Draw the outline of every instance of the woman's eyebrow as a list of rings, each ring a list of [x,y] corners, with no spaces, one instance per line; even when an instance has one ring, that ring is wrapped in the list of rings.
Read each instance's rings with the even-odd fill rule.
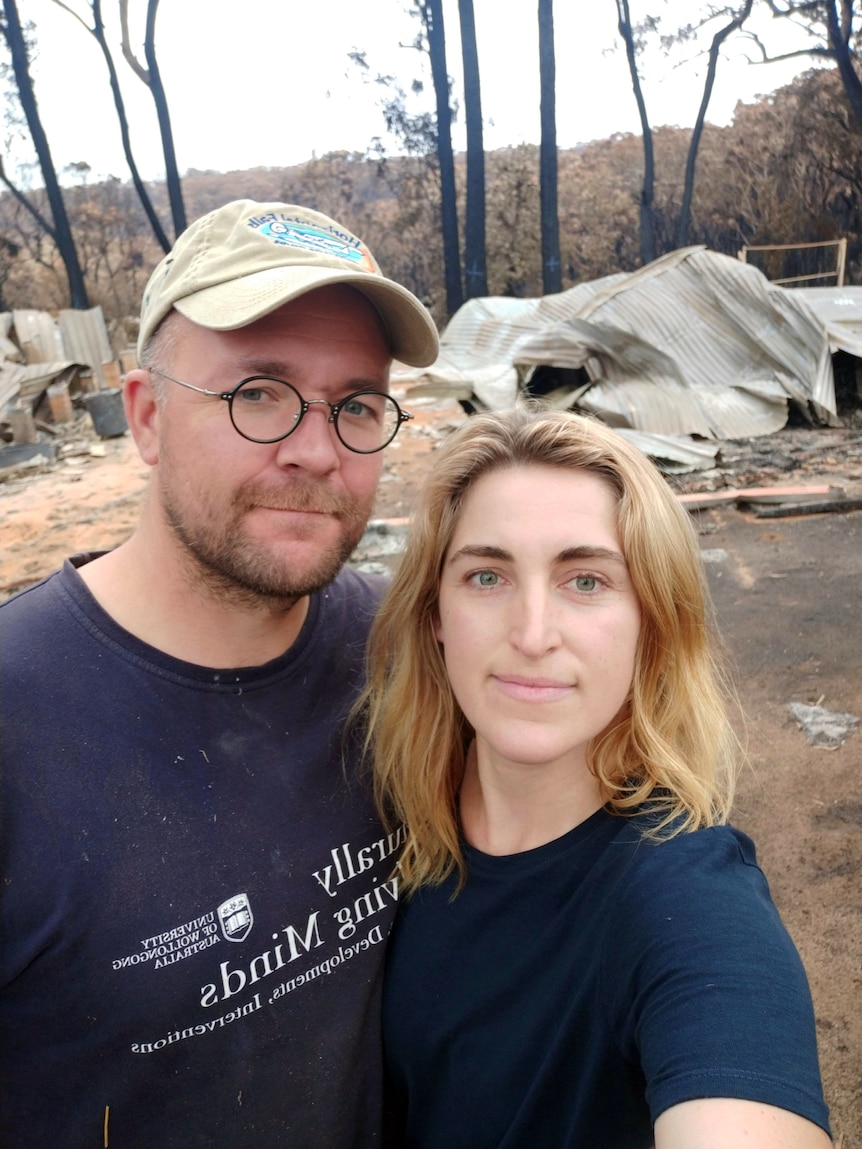
[[[462,547],[448,558],[447,565],[464,558],[487,559],[495,559],[501,561],[513,561],[513,556],[507,551],[497,546],[476,544]]]
[[[620,552],[601,546],[582,545],[577,547],[567,548],[558,555],[556,561],[561,562],[584,559],[605,559],[626,566],[626,560]]]
[[[601,546],[582,545],[564,549],[558,554],[554,561],[560,563],[586,559],[604,559],[626,566],[625,558],[620,552]],[[466,558],[475,559],[495,559],[501,561],[514,561],[514,556],[503,548],[491,545],[473,544],[464,546],[450,556],[446,564]]]

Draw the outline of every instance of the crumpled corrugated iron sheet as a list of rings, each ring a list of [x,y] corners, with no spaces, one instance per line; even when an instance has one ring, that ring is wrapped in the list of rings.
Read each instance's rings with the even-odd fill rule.
[[[108,386],[104,365],[114,360],[101,306],[86,310],[62,310],[57,321],[47,312],[33,309],[19,309],[0,315],[0,350],[4,353],[0,360],[0,413],[9,403],[34,404],[49,384],[76,366],[87,366],[94,371],[102,388]],[[23,356],[26,366],[12,360],[11,356],[19,348],[16,360]],[[14,332],[17,346],[9,337]]]
[[[461,399],[473,394],[487,407],[500,410],[514,404],[521,386],[539,365],[585,369],[590,384],[578,391],[578,405],[614,425],[653,435],[695,435],[717,439],[741,438],[774,432],[786,423],[788,400],[793,399],[825,422],[837,422],[829,342],[825,328],[800,293],[772,285],[756,268],[700,247],[677,250],[633,273],[616,275],[575,287],[558,295],[529,300],[490,298],[470,301],[454,316],[442,336],[440,358],[429,368],[411,373],[409,381],[422,384],[419,392],[452,394]],[[570,405],[572,392],[554,395],[555,406]]]
[[[845,286],[841,287],[823,287],[797,288],[794,293],[803,298],[826,329],[832,352],[842,350],[862,359],[862,287]]]
[[[12,312],[13,318],[13,326],[17,342],[21,348],[28,364],[41,363],[49,363],[67,359],[60,330],[57,324],[48,312],[34,309],[16,309]]]
[[[4,361],[0,364],[0,414],[4,411],[7,405],[14,402],[20,405],[33,407],[42,393],[46,390],[49,385],[71,370],[76,365],[68,361],[23,364]]]
[[[102,366],[115,358],[110,342],[102,310],[100,306],[85,310],[60,310],[58,320],[67,357],[78,363],[88,365],[98,377],[100,389],[109,386]]]
[[[720,448],[719,442],[714,440],[698,440],[686,436],[658,435],[617,427],[617,433],[626,438],[643,453],[658,461],[661,469],[667,473],[685,473],[694,470],[706,470],[715,467]]]

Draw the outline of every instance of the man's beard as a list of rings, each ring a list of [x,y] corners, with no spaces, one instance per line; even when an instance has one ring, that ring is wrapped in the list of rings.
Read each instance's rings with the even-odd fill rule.
[[[197,581],[202,577],[208,590],[219,597],[229,597],[232,602],[287,609],[304,596],[315,592],[332,582],[360,540],[372,509],[373,497],[363,500],[329,490],[318,482],[295,479],[272,488],[252,479],[240,487],[222,512],[205,508],[193,518],[185,512],[166,481],[161,484],[161,497],[167,521],[192,561],[189,574]],[[273,509],[323,513],[338,520],[340,531],[336,542],[322,545],[315,559],[297,571],[285,546],[278,550],[250,536],[243,525],[247,513],[258,507]],[[306,547],[315,534],[312,527],[304,540],[302,528],[295,525],[292,529],[296,541]]]

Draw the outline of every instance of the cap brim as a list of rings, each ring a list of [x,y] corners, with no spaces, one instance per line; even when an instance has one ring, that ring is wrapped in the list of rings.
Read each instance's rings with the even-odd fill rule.
[[[337,284],[348,284],[366,296],[379,313],[389,336],[393,358],[411,366],[422,367],[431,365],[438,357],[439,345],[437,331],[430,314],[412,294],[393,281],[363,272],[353,272],[321,267],[294,267],[268,268],[241,278],[209,287],[174,302],[173,307],[193,323],[212,330],[232,330],[244,327],[289,302],[319,287]]]

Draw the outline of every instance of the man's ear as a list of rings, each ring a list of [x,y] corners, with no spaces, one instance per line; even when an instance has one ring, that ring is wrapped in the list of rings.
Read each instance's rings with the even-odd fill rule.
[[[159,410],[151,377],[151,372],[147,369],[139,368],[131,371],[126,375],[124,386],[124,403],[127,421],[131,432],[143,461],[152,466],[159,462]]]

